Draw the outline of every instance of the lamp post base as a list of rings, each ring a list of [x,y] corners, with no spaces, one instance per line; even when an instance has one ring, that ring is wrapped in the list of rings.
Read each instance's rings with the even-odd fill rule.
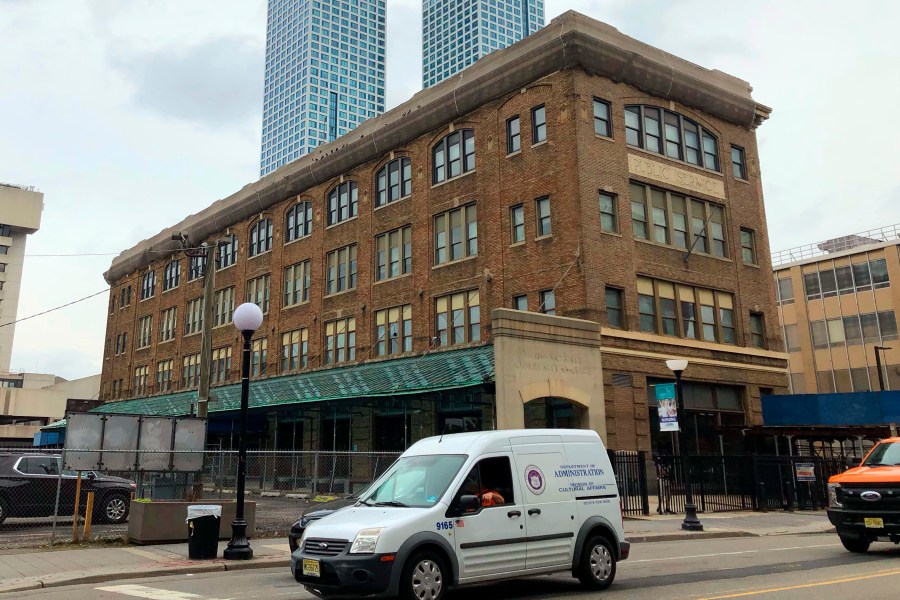
[[[685,517],[682,523],[682,529],[688,531],[703,531],[703,526],[697,516],[695,504],[685,504]]]
[[[247,522],[242,519],[235,519],[232,523],[232,537],[223,553],[224,560],[249,560],[253,558],[253,551],[246,536]]]

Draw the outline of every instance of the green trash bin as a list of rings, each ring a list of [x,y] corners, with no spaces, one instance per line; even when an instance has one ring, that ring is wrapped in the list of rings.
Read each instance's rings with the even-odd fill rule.
[[[217,557],[222,507],[218,505],[190,505],[187,510],[188,538],[188,553],[191,560],[215,559]]]

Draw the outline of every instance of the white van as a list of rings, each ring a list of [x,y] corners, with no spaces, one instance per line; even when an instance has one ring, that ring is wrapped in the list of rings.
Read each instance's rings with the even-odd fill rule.
[[[319,597],[352,596],[400,597],[406,600],[440,600],[448,588],[472,583],[564,571],[569,571],[591,590],[609,588],[616,574],[616,562],[628,558],[630,544],[625,540],[615,476],[599,434],[589,430],[548,430],[531,429],[468,433],[426,438],[413,445],[361,495],[357,504],[338,511],[307,527],[290,564],[295,579]]]

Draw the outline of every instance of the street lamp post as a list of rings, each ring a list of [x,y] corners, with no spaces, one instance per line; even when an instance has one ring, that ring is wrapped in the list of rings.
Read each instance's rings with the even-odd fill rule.
[[[237,307],[233,316],[233,323],[243,336],[243,346],[241,368],[241,397],[239,439],[239,453],[237,483],[237,498],[235,518],[232,523],[232,537],[223,553],[223,558],[230,560],[250,560],[254,555],[246,535],[247,523],[244,517],[245,478],[246,472],[246,435],[249,399],[249,386],[251,337],[260,326],[263,319],[263,313],[258,305],[251,303],[244,303]]]
[[[883,368],[881,360],[881,352],[893,349],[890,347],[878,346],[874,346],[876,363],[878,374],[879,387],[880,391],[885,391],[885,385],[883,373]]]
[[[697,516],[696,507],[694,502],[690,477],[691,472],[689,459],[688,444],[684,430],[684,424],[686,424],[686,416],[684,410],[682,372],[688,367],[688,361],[684,359],[672,359],[666,361],[667,367],[675,374],[676,382],[677,410],[679,420],[678,437],[680,454],[682,459],[683,481],[685,492],[685,517],[682,523],[682,529],[689,531],[703,531],[703,526]]]

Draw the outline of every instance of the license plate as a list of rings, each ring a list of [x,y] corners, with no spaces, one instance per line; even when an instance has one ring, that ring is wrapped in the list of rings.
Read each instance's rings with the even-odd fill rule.
[[[312,559],[303,559],[302,564],[302,572],[304,576],[320,577],[320,561]]]
[[[865,528],[874,528],[879,529],[884,528],[883,519],[881,518],[864,518]]]

